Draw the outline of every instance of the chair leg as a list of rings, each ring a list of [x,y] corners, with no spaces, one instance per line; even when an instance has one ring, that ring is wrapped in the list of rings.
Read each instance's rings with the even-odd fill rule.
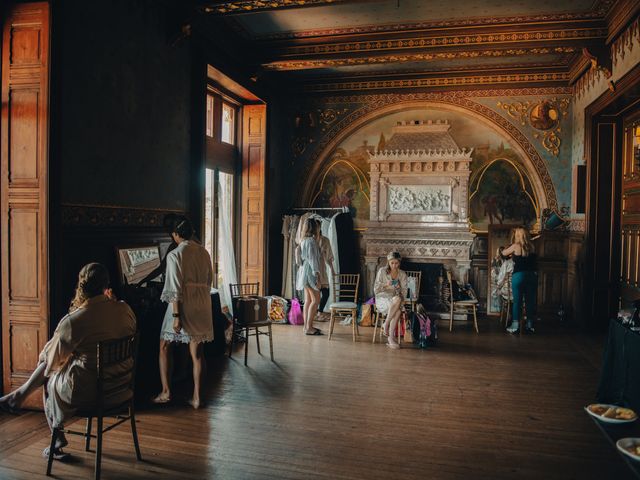
[[[53,462],[53,457],[55,445],[58,433],[58,429],[54,427],[52,431],[50,444],[46,475],[49,476],[51,475],[52,466]]]
[[[92,417],[87,417],[86,425],[85,444],[85,451],[90,451],[91,434],[92,428]]]
[[[381,315],[382,324],[380,326],[378,336],[379,334],[379,342],[382,343],[382,337],[384,330],[384,323],[385,323],[387,318],[385,315]]]
[[[245,340],[244,359],[244,365],[247,366],[248,351],[249,337],[249,327],[245,327]]]
[[[259,329],[260,328],[256,327],[256,335],[257,351],[260,356],[261,354],[260,344],[259,335],[260,337]]]
[[[135,416],[135,410],[132,404],[129,408],[129,413],[131,424],[132,435],[137,459],[141,461],[142,459],[140,451],[138,439],[137,432]]]
[[[103,417],[98,415],[97,420],[97,440],[96,445],[95,468],[95,480],[99,480],[101,472],[101,462],[102,446],[103,424]]]
[[[329,331],[328,340],[331,340],[331,338],[333,331],[335,319],[335,313],[333,308],[330,308],[330,318]]]
[[[356,334],[356,336],[359,336],[359,326],[357,320],[357,310],[354,310],[353,313],[354,322]]]
[[[453,322],[454,310],[454,305],[452,301],[451,305],[450,314],[450,322],[449,329],[451,333],[452,331]]]
[[[355,344],[356,341],[356,332],[357,324],[356,315],[356,311],[354,310],[351,311],[352,319],[352,339]]]
[[[376,332],[378,328],[379,316],[379,312],[376,312],[375,318],[374,329],[373,335],[372,344],[375,344],[376,336]]]
[[[268,326],[269,343],[270,349],[270,356],[272,363],[274,360],[273,350],[272,333],[272,327],[270,323]]]
[[[473,312],[474,324],[476,332],[477,333],[479,333],[478,325],[477,320],[477,316],[476,307],[477,306],[473,305]]]

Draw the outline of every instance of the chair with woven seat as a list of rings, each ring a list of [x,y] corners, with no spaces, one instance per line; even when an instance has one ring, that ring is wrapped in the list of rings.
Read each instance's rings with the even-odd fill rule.
[[[101,463],[103,434],[113,429],[126,421],[130,421],[133,441],[137,459],[142,460],[137,436],[134,400],[135,377],[139,336],[136,334],[114,340],[104,341],[97,343],[96,358],[97,373],[96,386],[96,403],[94,407],[76,410],[75,416],[86,418],[86,431],[82,432],[56,427],[52,430],[47,467],[47,476],[51,475],[52,466],[56,441],[60,433],[85,436],[85,450],[90,451],[91,438],[96,438],[95,479],[99,480],[101,473]],[[105,406],[104,401],[111,396],[121,394],[130,391],[130,398],[115,406]],[[104,428],[104,417],[116,417],[116,422]],[[117,365],[124,367],[116,375],[106,369]],[[97,428],[96,434],[92,434],[92,419],[96,418]],[[104,384],[107,378],[109,386]]]
[[[239,323],[237,315],[237,301],[243,297],[253,297],[258,296],[259,288],[259,282],[247,283],[229,284],[232,303],[234,307],[233,322],[233,332],[229,348],[228,356],[231,358],[234,345],[239,338],[245,342],[244,355],[244,365],[247,366],[249,336],[256,336],[257,350],[258,354],[261,354],[260,342],[259,338],[261,334],[269,337],[270,355],[271,361],[274,361],[272,335],[272,321],[268,318],[255,320],[248,323]],[[267,327],[267,332],[259,329],[263,327]]]
[[[477,321],[477,307],[478,301],[477,299],[461,300],[454,300],[454,290],[452,280],[452,274],[448,269],[446,273],[450,288],[450,321],[449,330],[452,331],[454,315],[454,313],[460,313],[468,315],[473,314],[474,326],[477,334],[479,331]]]
[[[330,322],[328,339],[331,340],[334,328],[336,318],[351,316],[352,320],[352,334],[353,342],[356,342],[356,338],[359,334],[357,319],[357,299],[360,276],[359,274],[337,274],[333,276],[333,289],[335,302],[330,305]]]

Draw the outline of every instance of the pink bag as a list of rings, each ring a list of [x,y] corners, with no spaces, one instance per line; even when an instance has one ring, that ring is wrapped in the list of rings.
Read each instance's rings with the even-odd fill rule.
[[[288,314],[288,320],[290,324],[295,325],[304,325],[304,320],[300,304],[298,300],[294,298],[291,301],[291,307]]]

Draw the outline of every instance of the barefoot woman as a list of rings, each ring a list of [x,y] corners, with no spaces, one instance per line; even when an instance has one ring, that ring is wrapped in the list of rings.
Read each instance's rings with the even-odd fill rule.
[[[178,246],[167,255],[166,280],[161,299],[169,304],[166,311],[161,332],[159,362],[162,392],[153,399],[154,403],[168,403],[171,399],[169,364],[171,342],[188,343],[193,363],[193,376],[194,386],[193,395],[188,404],[197,409],[201,404],[200,391],[203,363],[203,342],[213,341],[213,327],[210,291],[212,280],[212,268],[211,259],[206,249],[192,239],[193,227],[186,217],[180,216],[175,219],[172,237]]]

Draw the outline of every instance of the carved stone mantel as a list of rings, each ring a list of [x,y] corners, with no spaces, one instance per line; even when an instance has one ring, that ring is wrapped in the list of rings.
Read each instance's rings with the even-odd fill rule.
[[[449,266],[459,279],[467,282],[470,265],[470,251],[474,236],[469,230],[468,213],[468,189],[472,149],[459,148],[448,132],[451,126],[448,122],[419,122],[400,123],[394,129],[387,147],[371,154],[369,159],[371,180],[370,220],[365,233],[368,295],[372,293],[375,270],[381,260],[392,250],[399,251],[403,257],[414,262],[442,263]]]

